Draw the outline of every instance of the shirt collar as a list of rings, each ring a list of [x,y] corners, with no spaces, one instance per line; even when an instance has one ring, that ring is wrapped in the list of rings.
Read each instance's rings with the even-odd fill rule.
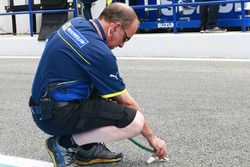
[[[99,19],[94,19],[94,21],[97,25],[102,35],[104,41],[107,41],[105,33],[99,21],[97,20]]]

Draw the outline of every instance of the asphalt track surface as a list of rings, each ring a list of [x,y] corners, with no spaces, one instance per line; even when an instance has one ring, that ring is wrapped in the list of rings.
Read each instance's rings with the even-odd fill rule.
[[[155,133],[167,140],[169,153],[170,162],[147,165],[145,161],[149,158],[150,154],[138,148],[127,140],[107,144],[112,151],[123,152],[125,156],[123,161],[117,164],[110,165],[95,165],[98,166],[119,166],[123,167],[134,166],[190,167],[250,167],[250,125],[250,62],[196,61],[146,60],[119,60],[120,72],[127,84],[127,88],[132,95],[139,103],[145,116]],[[27,104],[33,78],[39,59],[0,59],[0,99],[1,103],[0,110],[0,154],[29,158],[45,161],[51,161],[45,149],[44,142],[48,136],[39,130],[33,122]],[[145,144],[147,143],[139,136],[139,141]]]

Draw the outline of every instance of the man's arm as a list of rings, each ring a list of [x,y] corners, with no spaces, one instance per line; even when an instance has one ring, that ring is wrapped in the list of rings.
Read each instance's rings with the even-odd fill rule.
[[[154,148],[156,155],[162,158],[166,157],[167,153],[167,151],[165,141],[164,141],[156,136],[150,128],[148,124],[145,119],[143,128],[141,132],[141,133],[148,141],[151,146],[152,147]],[[138,104],[130,94],[127,91],[121,95],[117,96],[113,98],[117,103],[124,105],[128,107],[133,108],[140,112],[141,111],[139,106]]]

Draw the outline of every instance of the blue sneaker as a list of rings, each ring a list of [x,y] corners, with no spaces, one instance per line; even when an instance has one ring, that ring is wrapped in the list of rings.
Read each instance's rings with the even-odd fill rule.
[[[54,167],[64,167],[70,165],[74,162],[74,154],[75,154],[77,150],[73,148],[65,148],[59,145],[59,136],[55,136],[47,139],[45,144],[46,146],[46,148],[50,156],[53,161],[54,165]]]

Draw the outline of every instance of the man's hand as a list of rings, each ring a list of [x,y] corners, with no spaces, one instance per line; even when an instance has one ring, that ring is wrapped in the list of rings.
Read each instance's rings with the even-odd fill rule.
[[[155,151],[155,155],[162,159],[165,159],[163,158],[168,157],[168,154],[166,145],[165,141],[161,139],[156,136],[152,136],[154,137],[148,139],[148,141],[150,145],[154,150]]]
[[[143,129],[142,130],[142,134],[148,141],[150,145],[154,150],[155,151],[155,155],[159,157],[161,159],[163,159],[168,156],[167,149],[165,141],[161,139],[154,135],[154,134],[150,128],[145,120]],[[121,95],[114,97],[113,100],[114,100],[119,104],[126,105],[124,106],[130,107],[135,109],[139,112],[140,112],[140,108],[138,104],[128,92],[126,91]]]

